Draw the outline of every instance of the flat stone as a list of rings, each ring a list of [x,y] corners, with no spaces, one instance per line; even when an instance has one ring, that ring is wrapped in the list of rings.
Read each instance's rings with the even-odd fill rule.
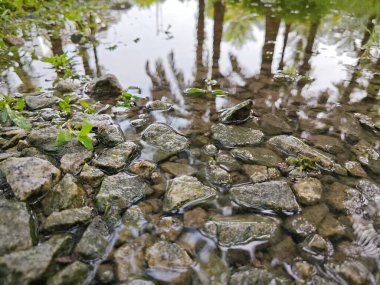
[[[269,176],[268,171],[266,166],[256,165],[243,165],[243,170],[253,183],[263,182],[269,180]]]
[[[111,74],[106,74],[98,78],[95,79],[89,84],[87,92],[89,93],[89,96],[94,97],[100,99],[105,99],[117,97],[121,95],[123,90],[122,86],[121,85],[115,75]]]
[[[98,216],[94,218],[90,225],[87,228],[83,234],[80,240],[76,246],[74,252],[79,255],[84,259],[89,260],[93,260],[99,258],[103,256],[107,247],[109,243],[108,239],[109,237],[109,232],[105,222]]]
[[[216,156],[216,163],[223,168],[230,172],[239,170],[240,169],[240,165],[238,161],[232,156],[228,153],[220,150]]]
[[[277,237],[280,231],[280,221],[276,218],[260,216],[251,214],[249,215],[225,216],[217,216],[212,218],[204,224],[201,230],[201,233],[217,241],[222,246],[227,246],[227,247],[249,243],[253,241],[268,241]]]
[[[50,215],[46,219],[41,228],[46,231],[54,231],[60,229],[66,229],[78,224],[81,224],[89,221],[95,214],[92,208],[88,207],[82,207],[84,208],[69,209],[58,212],[54,212]]]
[[[261,128],[265,134],[269,135],[273,135],[286,134],[292,133],[292,128],[287,124],[285,120],[273,114],[269,113],[263,115],[260,119],[260,124]]]
[[[247,128],[239,126],[226,125],[222,124],[218,124],[211,127],[212,139],[216,141],[225,147],[248,146],[253,146],[258,144],[262,142],[264,138],[264,134],[260,130],[256,130],[251,128]]]
[[[167,172],[175,176],[184,176],[182,175],[192,176],[197,173],[197,169],[196,169],[190,165],[182,163],[171,162],[169,161],[161,164],[160,163],[160,168],[166,172]]]
[[[110,149],[105,150],[104,152],[100,154],[98,158],[93,161],[94,166],[98,167],[107,171],[116,172],[121,170],[126,167],[128,162],[131,158],[137,151],[139,147],[135,143],[131,142],[124,142]]]
[[[157,166],[155,163],[145,160],[140,160],[136,162],[129,166],[129,171],[142,177],[146,179],[150,179],[154,171],[156,170]]]
[[[75,208],[79,208],[84,205],[85,193],[82,187],[76,183],[75,177],[70,174],[66,174],[58,184],[46,195],[42,201],[42,205],[45,215],[49,215],[53,212],[68,209]]]
[[[346,170],[341,166],[335,162],[332,158],[313,148],[294,136],[281,135],[279,136],[275,136],[268,140],[268,144],[270,145],[279,151],[288,155],[297,156],[301,155],[313,158],[317,157],[320,159],[319,163],[325,170],[331,171],[340,175],[346,175]]]
[[[298,182],[294,184],[294,191],[298,201],[302,204],[307,205],[312,205],[318,203],[320,200],[322,195],[322,191],[323,191],[321,182],[318,179],[314,178],[305,178],[307,179],[302,179],[298,181]]]
[[[226,109],[222,110],[219,114],[219,118],[221,123],[226,124],[238,124],[242,123],[246,121],[250,118],[253,104],[253,101],[249,99],[238,104],[233,107]]]
[[[165,281],[171,284],[186,284],[189,280],[191,276],[192,270],[191,265],[192,267],[193,262],[192,260],[185,250],[178,245],[177,244],[165,241],[159,241],[152,246],[147,249],[146,254],[146,261],[149,267],[146,272],[149,276],[157,280],[161,281]],[[165,271],[168,275],[166,276],[162,275]]]
[[[83,165],[87,162],[92,158],[92,153],[93,152],[84,150],[85,151],[74,153],[70,153],[63,155],[60,161],[61,165],[60,165],[62,170],[67,173],[72,173],[70,174],[77,175],[81,170]]]
[[[101,170],[95,167],[90,166],[87,164],[85,164],[82,169],[81,173],[80,174],[80,178],[91,186],[94,187],[98,187],[101,183],[105,175]]]
[[[291,189],[288,184],[284,181],[270,181],[268,182],[259,183],[253,184],[246,184],[232,187],[230,191],[232,198],[236,203],[245,207],[252,208],[261,208],[273,210],[278,211],[283,211],[298,212],[300,208]]]
[[[167,111],[171,109],[172,108],[172,104],[164,102],[160,100],[157,100],[153,101],[149,101],[146,105],[145,107],[149,110],[154,111]]]
[[[373,146],[367,142],[365,141],[359,141],[358,143],[354,145],[351,149],[355,154],[356,155],[359,162],[369,168],[370,170],[376,174],[380,174],[380,156],[379,152],[375,149],[375,146]]]
[[[29,110],[37,110],[49,107],[56,103],[57,100],[50,94],[41,94],[43,95],[38,95],[32,96],[34,95],[26,96],[25,99],[25,103]]]
[[[0,284],[6,285],[27,284],[32,284],[33,281],[42,280],[49,274],[49,270],[55,262],[55,258],[62,254],[67,254],[71,238],[69,235],[53,236],[47,241],[27,250],[15,252],[0,257]]]
[[[54,89],[62,93],[67,93],[72,92],[79,88],[80,86],[80,85],[71,81],[67,80],[63,80],[61,79],[54,85]]]
[[[15,251],[24,250],[32,247],[32,238],[31,217],[27,208],[26,204],[22,202],[16,202],[0,199],[0,256]]]
[[[270,167],[276,167],[279,163],[283,162],[282,158],[277,155],[276,153],[271,150],[267,148],[262,148],[258,147],[254,148],[247,147],[245,148],[238,148],[231,150],[231,154],[236,158],[244,162],[245,163],[262,165]]]
[[[153,123],[147,128],[145,130],[142,135],[142,140],[149,145],[145,147],[151,147],[150,151],[153,151],[153,161],[158,162],[178,153],[179,152],[184,150],[189,147],[189,142],[187,138],[179,134],[173,129],[169,126],[165,124],[159,123]]]
[[[90,271],[89,266],[79,261],[75,261],[53,276],[47,280],[47,285],[82,285],[87,278]]]
[[[17,158],[12,157],[0,163],[0,170],[6,177],[7,181],[15,195],[18,199],[24,201],[34,196],[48,192],[58,180],[60,176],[60,171],[49,162],[40,158],[24,157]]]
[[[338,239],[342,238],[346,235],[346,231],[347,229],[345,225],[340,222],[330,214],[328,214],[323,220],[319,226],[318,229],[318,234],[325,238],[332,239]]]
[[[361,166],[359,162],[355,161],[349,161],[345,163],[344,166],[346,168],[350,175],[357,177],[367,177],[367,175],[363,168]]]
[[[215,164],[211,163],[207,165],[206,170],[207,180],[211,183],[218,186],[227,187],[232,183],[232,179],[230,175],[227,171]]]
[[[166,240],[174,242],[182,232],[183,228],[183,224],[181,220],[179,218],[173,217],[161,217],[157,225],[157,233],[159,237],[163,240]]]
[[[115,175],[106,177],[103,181],[100,188],[99,192],[96,197],[96,203],[101,211],[105,211],[108,207],[112,206],[122,210],[127,208],[133,204],[147,195],[153,193],[153,191],[148,184],[143,181],[142,178],[124,173],[120,173]]]
[[[170,211],[177,210],[190,207],[202,203],[207,202],[215,198],[217,193],[215,189],[204,185],[196,178],[191,176],[180,176],[171,180],[170,185],[168,189],[165,194],[163,205],[163,210],[167,212]]]
[[[332,154],[337,154],[342,153],[346,150],[345,149],[341,140],[338,138],[330,136],[322,135],[313,135],[309,137],[308,136],[307,141],[310,143],[315,147],[322,150]]]
[[[248,268],[246,269],[242,269],[232,275],[229,284],[240,285],[247,285],[268,284],[290,284],[291,282],[287,277],[277,276],[265,269],[257,268]]]
[[[125,141],[125,138],[123,133],[119,126],[115,124],[104,124],[99,124],[97,132],[99,140],[104,144],[108,146],[115,146]]]

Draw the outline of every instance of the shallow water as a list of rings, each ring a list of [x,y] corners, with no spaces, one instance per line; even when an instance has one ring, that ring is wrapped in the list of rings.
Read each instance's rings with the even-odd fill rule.
[[[191,140],[191,147],[186,151],[172,157],[170,161],[193,166],[196,170],[196,175],[203,183],[214,187],[221,193],[213,203],[205,207],[208,217],[255,213],[280,218],[283,228],[278,244],[267,246],[261,241],[224,247],[194,228],[186,228],[176,242],[192,252],[194,260],[192,284],[226,284],[229,276],[223,276],[226,267],[231,275],[243,266],[268,269],[277,276],[288,276],[290,281],[299,284],[327,284],[327,280],[340,284],[380,284],[380,197],[374,197],[355,213],[334,208],[326,195],[335,181],[355,188],[360,177],[353,175],[339,175],[324,170],[315,176],[322,182],[324,191],[320,202],[328,204],[331,215],[347,228],[344,234],[327,238],[328,249],[321,256],[302,243],[305,237],[290,233],[283,224],[286,218],[293,213],[273,211],[259,207],[248,209],[237,205],[227,196],[230,186],[220,185],[210,182],[208,168],[210,157],[204,153],[204,146],[214,142],[210,137],[210,127],[218,121],[218,111],[249,99],[253,99],[253,115],[243,126],[263,130],[266,140],[257,146],[268,148],[266,141],[282,132],[269,124],[279,125],[279,122],[263,122],[264,115],[273,114],[289,125],[290,129],[283,132],[299,138],[321,150],[342,165],[349,161],[360,161],[369,179],[380,185],[379,171],[367,166],[364,162],[371,152],[379,154],[380,134],[380,6],[376,1],[246,1],[239,3],[216,1],[136,1],[103,12],[104,27],[98,29],[95,35],[97,43],[75,44],[69,39],[73,31],[68,28],[62,32],[58,46],[43,34],[37,34],[20,49],[23,56],[15,60],[11,68],[0,66],[1,74],[0,91],[9,94],[34,91],[39,87],[47,91],[58,76],[46,63],[32,58],[32,51],[37,58],[59,54],[62,50],[74,57],[76,73],[90,78],[110,73],[115,74],[124,88],[137,85],[141,90],[139,97],[167,102],[173,105],[171,111],[150,111],[150,121],[166,123]],[[229,91],[231,95],[223,97],[185,95],[183,91],[190,87],[205,87],[205,78],[217,81],[214,87]],[[141,136],[130,123],[145,111],[137,109],[126,116],[119,116],[118,121],[128,139],[136,140]],[[236,169],[230,169],[216,158],[216,162],[231,174],[233,186],[251,181],[240,160],[236,160]],[[145,268],[144,278],[169,283],[182,272]],[[341,272],[333,266],[352,260],[359,260],[368,271],[358,270],[357,275],[369,275],[367,279],[355,279],[347,271]],[[113,237],[104,259],[95,262],[86,284],[100,284],[94,269],[108,257],[117,238],[118,232]],[[325,277],[321,282],[295,270],[295,263],[305,261],[312,265],[313,276]],[[144,146],[138,159],[154,160],[154,153],[148,145]],[[217,259],[215,272],[206,266],[215,254]],[[292,183],[301,178],[282,172],[282,176]],[[354,151],[362,142],[369,145],[360,155]],[[221,153],[230,154],[232,149],[216,144]],[[174,174],[162,170],[167,185]],[[158,211],[153,215],[153,221],[165,213]],[[183,210],[172,214],[183,220]],[[288,255],[287,250],[292,246],[299,248]],[[281,159],[285,160],[288,155],[281,153]],[[333,144],[327,138],[335,138]]]

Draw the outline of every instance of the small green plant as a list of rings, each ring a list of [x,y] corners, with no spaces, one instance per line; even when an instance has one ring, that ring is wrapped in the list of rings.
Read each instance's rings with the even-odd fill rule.
[[[87,101],[83,100],[81,102],[80,100],[80,105],[83,107],[84,111],[84,113],[89,114],[94,114],[95,112],[96,111],[94,107],[90,106],[90,105]]]
[[[196,96],[210,94],[216,96],[225,96],[229,95],[229,92],[221,89],[213,89],[213,86],[217,84],[217,81],[209,79],[206,79],[205,81],[205,85],[206,85],[204,89],[202,88],[188,88],[184,90],[184,93],[187,95],[192,96]]]
[[[123,101],[118,104],[118,106],[127,107],[131,107],[132,103],[137,101],[141,100],[141,97],[134,95],[128,91],[131,90],[138,90],[136,91],[140,94],[141,93],[141,89],[139,87],[133,86],[131,86],[127,88],[127,90],[122,93],[122,95]]]
[[[291,156],[286,159],[286,162],[290,165],[292,165],[299,168],[302,171],[308,169],[316,169],[316,164],[320,161],[320,157],[313,157],[311,158],[306,156],[294,157]]]
[[[29,121],[25,118],[23,116],[21,112],[24,110],[25,106],[25,102],[23,98],[19,98],[17,99],[10,96],[5,95],[1,95],[2,99],[3,98],[0,102],[0,111],[2,112],[1,117],[2,122],[5,123],[9,120],[13,122],[16,125],[24,129],[29,130],[31,129],[31,125]]]
[[[62,112],[71,114],[71,108],[70,104],[73,98],[72,96],[65,96],[64,98],[59,100],[58,104],[62,111]]]
[[[43,57],[41,61],[51,64],[53,69],[60,75],[62,75],[65,79],[69,78],[73,79],[78,78],[78,77],[73,68],[73,63],[72,58],[67,57],[67,53],[63,53],[63,54],[50,57]]]
[[[292,65],[289,69],[285,70],[280,70],[274,75],[274,79],[279,81],[283,81],[300,82],[298,81],[307,82],[305,83],[309,82],[313,80],[314,79],[308,76],[299,74],[298,70],[293,66]]]
[[[81,129],[79,132],[72,129],[69,122],[67,124],[68,131],[62,131],[58,133],[55,144],[57,145],[55,146],[62,146],[72,140],[72,135],[76,136],[79,142],[88,150],[92,150],[94,149],[92,140],[89,134],[94,126],[88,121],[86,120],[83,120]]]

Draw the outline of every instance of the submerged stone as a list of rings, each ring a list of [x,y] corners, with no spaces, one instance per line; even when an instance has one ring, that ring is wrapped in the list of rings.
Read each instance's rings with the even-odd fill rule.
[[[99,216],[94,218],[90,225],[86,229],[76,247],[74,252],[79,255],[83,258],[87,260],[92,260],[97,259],[103,256],[108,245],[109,232],[106,224]]]
[[[172,108],[172,104],[167,103],[160,100],[154,100],[156,101],[151,101],[147,103],[145,107],[149,110],[154,111],[167,111],[171,109]]]
[[[230,175],[227,171],[220,167],[214,164],[208,164],[206,168],[206,173],[208,181],[213,184],[218,186],[227,187],[232,183],[232,179]]]
[[[318,179],[314,178],[307,178],[301,180],[294,184],[294,190],[298,201],[302,204],[308,205],[312,205],[318,203],[320,200],[322,195],[322,191],[323,191],[321,182]]]
[[[89,207],[82,207],[84,208],[69,209],[58,212],[54,212],[50,215],[47,218],[41,227],[46,231],[52,231],[60,229],[60,230],[69,228],[75,225],[89,221],[94,215],[93,209]]]
[[[196,169],[190,165],[184,163],[180,163],[167,161],[161,164],[160,163],[160,168],[166,172],[167,172],[175,176],[181,176],[185,175],[192,176],[197,173],[197,169]]]
[[[291,282],[288,277],[279,276],[272,273],[265,269],[259,268],[243,268],[237,272],[232,275],[229,284],[239,285],[243,285],[276,284],[290,284]]]
[[[90,271],[89,266],[79,261],[76,261],[71,264],[67,266],[56,274],[47,280],[47,285],[82,285],[87,278]]]
[[[292,133],[292,128],[287,124],[285,120],[273,114],[269,113],[264,115],[260,118],[261,124],[260,123],[261,128],[265,134],[269,135],[273,135],[286,134]]]
[[[16,202],[5,200],[0,199],[0,256],[8,253],[12,251],[24,250],[32,247],[32,221],[26,204],[22,202]]]
[[[276,238],[280,230],[280,221],[276,218],[260,216],[251,214],[249,215],[225,216],[217,216],[212,218],[203,225],[201,232],[205,235],[217,241],[222,246],[233,246],[245,244],[255,241],[268,241]]]
[[[159,241],[152,246],[147,249],[146,254],[146,261],[149,267],[146,272],[149,276],[157,280],[162,281],[166,283],[173,284],[187,284],[189,281],[191,276],[192,270],[191,265],[192,267],[193,262],[192,260],[185,250],[178,245],[174,243],[163,241]]]
[[[52,236],[49,240],[38,245],[30,249],[16,252],[0,257],[0,284],[9,285],[30,284],[34,281],[41,280],[49,275],[49,270],[55,262],[55,258],[62,254],[67,254],[68,247],[71,239],[67,234],[63,236]]]
[[[262,142],[264,138],[264,134],[260,130],[256,130],[251,128],[247,128],[239,126],[233,126],[221,124],[211,126],[212,139],[213,139],[225,147],[248,146],[253,146],[258,144]]]
[[[60,171],[49,162],[35,157],[22,157],[18,158],[12,157],[0,163],[0,170],[5,176],[7,181],[15,195],[18,199],[24,201],[31,197],[48,192],[53,187],[55,183],[57,183],[60,176]]]
[[[363,168],[361,166],[359,162],[355,161],[349,161],[344,164],[344,165],[347,170],[348,171],[350,175],[358,177],[367,177],[367,175]]]
[[[159,123],[153,123],[143,132],[142,136],[142,140],[148,144],[148,146],[152,147],[153,156],[153,160],[156,162],[163,160],[179,152],[184,150],[189,147],[189,142],[187,138],[179,134],[169,126],[165,124]]]
[[[169,211],[178,210],[182,208],[186,208],[202,203],[207,202],[215,198],[217,193],[215,189],[204,185],[196,178],[191,176],[180,176],[172,180],[168,189],[165,194],[163,205],[163,211]]]
[[[137,151],[139,147],[135,143],[131,142],[124,142],[112,148],[106,150],[100,154],[98,158],[93,161],[93,163],[95,166],[110,172],[116,172],[121,170],[126,167],[128,162],[131,158]]]
[[[252,100],[249,99],[238,104],[233,107],[226,109],[222,110],[219,115],[220,122],[224,124],[237,124],[242,123],[248,120],[250,117],[253,104]]]
[[[238,159],[244,162],[244,163],[264,165],[265,166],[271,167],[275,167],[280,163],[284,161],[276,154],[276,153],[269,149],[265,148],[255,147],[257,148],[244,147],[246,148],[238,148],[231,150],[231,154]]]
[[[144,182],[142,178],[124,173],[120,173],[115,175],[106,177],[103,181],[100,188],[99,192],[96,197],[96,203],[100,210],[104,211],[111,206],[116,207],[121,210],[128,208],[131,205],[145,196],[151,194],[153,191],[148,184]]]
[[[284,181],[270,181],[268,182],[259,183],[253,184],[246,184],[232,187],[230,191],[232,198],[236,203],[245,207],[252,208],[260,208],[273,210],[278,211],[283,211],[298,212],[300,208],[291,189],[288,184]]]

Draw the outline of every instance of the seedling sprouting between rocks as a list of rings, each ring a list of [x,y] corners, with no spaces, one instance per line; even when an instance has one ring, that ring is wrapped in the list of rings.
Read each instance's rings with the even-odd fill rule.
[[[89,134],[94,126],[88,121],[87,120],[83,120],[81,129],[79,132],[72,129],[69,122],[67,124],[68,131],[63,131],[58,133],[55,144],[57,145],[55,146],[61,146],[67,143],[72,140],[72,135],[76,136],[79,142],[88,150],[92,150],[94,149],[92,140]]]
[[[213,85],[214,87],[217,83],[217,81],[216,80],[206,79],[205,82],[205,89],[199,88],[188,88],[184,90],[184,92],[186,95],[193,96],[197,96],[202,95],[211,94],[215,96],[226,96],[230,94],[229,92],[221,89],[213,89]]]
[[[133,86],[131,86],[127,88],[127,90],[122,93],[122,97],[123,101],[118,104],[118,106],[129,108],[130,106],[134,104],[134,102],[141,100],[141,97],[134,95],[128,91],[131,90],[137,90],[138,95],[139,94],[141,93],[141,89],[139,87]]]
[[[1,120],[4,124],[5,123],[9,120],[13,122],[16,125],[24,129],[29,130],[31,129],[31,125],[29,121],[24,117],[23,116],[21,112],[24,110],[25,106],[25,102],[23,98],[19,98],[17,99],[10,96],[5,95],[1,94],[2,99],[0,102]]]
[[[289,165],[292,165],[299,168],[301,171],[309,169],[313,169],[314,170],[317,168],[316,165],[320,160],[320,158],[319,157],[315,157],[311,158],[306,156],[294,157],[291,156],[287,158],[286,161]]]

